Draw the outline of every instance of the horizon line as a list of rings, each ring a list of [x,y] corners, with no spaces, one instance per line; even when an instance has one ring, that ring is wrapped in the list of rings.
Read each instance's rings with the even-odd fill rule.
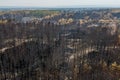
[[[69,6],[0,6],[0,8],[120,8],[120,6],[114,5],[73,5]]]

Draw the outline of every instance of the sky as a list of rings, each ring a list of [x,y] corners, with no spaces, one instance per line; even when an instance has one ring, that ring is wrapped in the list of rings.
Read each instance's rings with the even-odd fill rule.
[[[120,7],[120,0],[0,0],[0,7],[7,6],[12,6],[27,7],[65,7],[70,6],[68,7],[72,6],[70,7],[78,6],[76,7],[83,6],[97,6],[101,7],[105,6],[110,7]]]

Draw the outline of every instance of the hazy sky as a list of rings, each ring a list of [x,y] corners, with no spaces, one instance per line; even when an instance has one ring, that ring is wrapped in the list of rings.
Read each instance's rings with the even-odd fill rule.
[[[76,6],[89,5],[104,6],[108,6],[110,7],[114,6],[112,7],[117,6],[119,6],[120,8],[120,0],[0,0],[0,6],[30,6],[34,7],[32,6],[37,7],[54,7],[58,6],[56,7],[67,6]]]

